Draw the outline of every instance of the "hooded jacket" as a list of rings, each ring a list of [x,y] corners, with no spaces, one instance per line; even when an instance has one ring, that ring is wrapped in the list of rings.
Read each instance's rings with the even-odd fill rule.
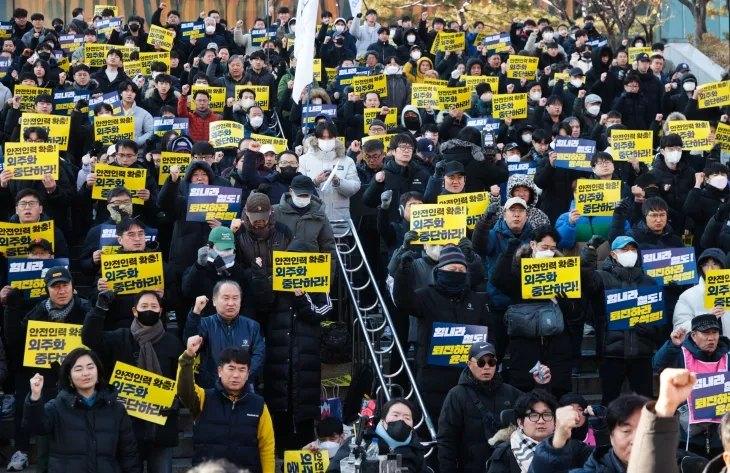
[[[536,186],[543,190],[540,201],[540,208],[550,218],[551,222],[557,221],[558,217],[563,213],[573,199],[573,195],[571,188],[573,180],[578,179],[587,178],[589,174],[586,172],[554,167],[550,163],[549,157],[545,156],[538,161],[534,180]]]
[[[364,193],[363,200],[368,207],[376,208],[380,205],[382,192],[389,190],[393,190],[393,198],[392,202],[399,202],[400,197],[403,193],[413,191],[424,192],[431,174],[412,158],[406,166],[398,165],[394,159],[386,159],[382,170],[386,176],[383,182],[371,181]],[[400,218],[398,211],[397,205],[390,205],[388,211],[389,217],[391,221],[398,221]]]
[[[425,51],[425,45],[419,36],[416,28],[412,27],[402,32],[402,38],[403,42],[397,49],[398,55],[400,60],[403,65],[410,61],[411,57],[410,56],[412,46],[417,46],[422,50],[420,51]],[[415,36],[414,42],[408,42],[407,37],[411,34]]]
[[[707,260],[711,258],[718,262],[723,269],[725,266],[726,257],[724,252],[717,248],[709,248],[702,252],[700,256],[697,260],[697,269],[699,273],[699,280],[697,284],[684,292],[680,295],[673,315],[673,329],[683,328],[689,333],[691,330],[691,320],[696,316],[708,313],[710,309],[705,308],[704,302],[705,288],[705,276],[701,267]],[[730,310],[726,310],[721,319],[724,335],[730,334]]]
[[[530,196],[527,202],[528,206],[527,211],[527,222],[534,228],[544,225],[550,225],[550,221],[546,214],[541,210],[536,207],[539,199],[538,189],[534,182],[534,180],[531,176],[524,174],[514,174],[509,177],[506,187],[507,200],[512,196],[512,192],[515,187],[524,187],[528,188],[530,192]],[[497,220],[503,219],[504,213],[504,208],[501,204],[501,200],[500,196],[493,196],[490,192],[489,196],[490,204],[495,203],[499,204],[499,210],[497,214]]]
[[[646,73],[642,73],[637,70],[637,75],[640,82],[640,93],[646,97],[648,104],[648,114],[653,119],[657,113],[661,113],[662,108],[661,106],[664,87],[660,79],[656,77],[650,68]]]
[[[610,70],[614,57],[614,53],[610,46],[606,45],[600,48],[594,48],[592,52],[591,68],[586,74],[586,89],[591,93],[599,95],[602,99],[601,106],[601,113],[606,113],[610,111],[613,100],[623,92],[623,87],[621,82],[615,72]],[[601,56],[609,56],[608,63],[602,63]],[[606,77],[605,81],[601,81],[601,75],[606,72]]]
[[[403,71],[404,74],[413,84],[418,83],[422,83],[424,80],[424,75],[421,71],[421,67],[420,67],[423,62],[428,62],[433,70],[434,69],[434,65],[432,60],[427,57],[423,56],[414,62],[411,58],[404,66]]]
[[[730,190],[727,186],[721,190],[708,183],[704,183],[700,189],[693,187],[688,193],[687,198],[684,202],[683,209],[687,217],[691,218],[694,223],[693,237],[693,242],[696,253],[700,252],[702,248],[701,242],[702,236],[709,221],[717,212],[719,206],[727,202],[730,197]]]
[[[464,166],[465,174],[467,177],[464,190],[465,193],[489,190],[492,185],[500,184],[509,178],[509,172],[506,166],[503,162],[497,162],[487,161],[480,146],[470,142],[459,139],[453,139],[441,144],[440,149],[444,162],[455,161],[459,162]]]
[[[612,110],[621,113],[622,123],[630,130],[648,130],[656,114],[651,113],[652,110],[657,110],[657,106],[651,107],[649,98],[645,96],[643,92],[640,91],[635,93],[622,92],[619,96],[614,99],[612,106]]]
[[[161,107],[166,105],[176,108],[178,99],[181,94],[171,88],[168,93],[166,99],[162,99],[157,88],[148,88],[145,94],[145,98],[142,102],[142,107],[148,111],[153,118],[161,116],[160,111]]]
[[[352,23],[350,33],[356,40],[357,55],[364,58],[368,50],[368,46],[378,41],[378,36],[377,32],[380,26],[377,22],[371,27],[364,18],[360,18],[354,17]]]
[[[694,187],[695,181],[695,170],[689,165],[687,157],[683,154],[675,170],[669,169],[665,162],[664,156],[660,153],[654,159],[650,173],[655,175],[659,183],[659,188],[661,191],[661,197],[666,201],[669,206],[678,211],[682,210],[685,202],[688,198],[690,190]],[[669,185],[669,190],[664,189]]]
[[[317,248],[319,252],[330,252],[334,257],[336,249],[333,231],[329,221],[324,211],[324,203],[316,196],[312,196],[309,208],[304,211],[294,206],[290,194],[286,193],[281,196],[279,204],[273,206],[274,213],[276,221],[284,224],[290,228],[296,240],[302,240]]]

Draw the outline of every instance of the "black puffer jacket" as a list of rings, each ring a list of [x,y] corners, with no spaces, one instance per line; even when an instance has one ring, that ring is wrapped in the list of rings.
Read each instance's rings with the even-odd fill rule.
[[[499,417],[502,410],[513,408],[515,401],[523,392],[504,382],[498,372],[491,381],[482,382],[475,379],[468,367],[461,372],[458,384],[450,390],[445,400],[438,422],[438,459],[441,472],[483,473],[486,462],[494,450],[487,442],[501,427]],[[481,413],[472,400],[475,396],[490,415],[489,423],[485,421]]]
[[[651,123],[655,116],[651,114],[651,108],[648,99],[642,92],[634,93],[623,92],[615,99],[612,105],[612,110],[621,113],[622,119],[622,123],[630,130],[648,130]]]
[[[648,105],[648,113],[652,120],[659,113],[661,113],[661,107],[664,90],[662,83],[654,74],[650,68],[646,73],[636,72],[640,82],[640,92],[647,99]]]
[[[393,198],[392,202],[399,202],[401,194],[411,191],[425,192],[426,187],[430,176],[430,173],[413,159],[409,162],[407,166],[401,166],[396,163],[394,159],[386,160],[382,169],[385,175],[385,179],[382,183],[375,180],[371,181],[363,196],[364,201],[367,206],[372,208],[376,208],[380,205],[382,192],[389,190],[393,190]],[[400,218],[397,205],[391,205],[388,210],[389,217],[391,221],[398,221]]]
[[[137,444],[130,419],[122,403],[118,402],[116,390],[105,389],[97,393],[92,407],[82,402],[76,392],[61,391],[56,398],[44,405],[43,398],[34,402],[30,400],[30,395],[26,398],[22,425],[35,435],[49,435],[50,447],[48,471],[56,473],[140,473],[137,461]]]
[[[495,162],[487,161],[482,151],[481,147],[470,142],[458,139],[452,139],[442,144],[440,149],[444,162],[455,161],[460,162],[464,167],[467,178],[463,193],[478,192],[489,190],[491,186],[506,182],[509,177],[509,172],[503,161]]]
[[[645,273],[641,265],[641,258],[637,258],[635,266],[630,268],[625,268],[619,265],[611,256],[607,256],[602,270],[596,270],[597,260],[596,250],[585,246],[581,253],[581,277],[583,296],[592,302],[593,314],[606,314],[605,291],[619,289],[627,289],[639,287],[656,286],[656,281]],[[595,326],[598,354],[602,357],[628,359],[649,358],[653,356],[655,345],[654,341],[658,330],[657,326],[649,326],[639,323],[630,329],[618,331],[607,331],[607,319],[605,315],[595,317]]]
[[[599,95],[602,99],[601,108],[601,113],[608,113],[611,109],[612,100],[623,92],[622,84],[615,72],[611,71],[610,67],[614,57],[614,54],[610,46],[607,45],[600,48],[593,49],[591,67],[586,74],[586,87],[591,93]],[[603,63],[600,58],[606,54],[609,58],[608,63]],[[601,77],[603,73],[607,73],[605,81],[601,81]]]
[[[274,214],[272,212],[266,231],[260,230],[255,230],[261,234],[256,234],[250,224],[247,217],[243,216],[245,220],[236,234],[237,253],[239,256],[239,260],[243,265],[243,267],[248,268],[255,264],[256,258],[261,257],[263,267],[271,271],[272,265],[273,251],[285,251],[294,237],[292,230],[286,225],[280,222],[276,222]]]
[[[727,202],[730,197],[730,190],[726,187],[722,191],[706,183],[701,189],[694,188],[689,191],[688,196],[684,203],[683,209],[686,215],[691,218],[694,223],[694,235],[693,244],[696,254],[700,254],[704,248],[701,244],[701,238],[710,219],[716,214],[718,207],[722,204]]]
[[[667,203],[670,207],[681,213],[690,191],[694,187],[695,181],[695,171],[689,164],[687,158],[684,153],[675,170],[670,170],[666,164],[663,155],[659,154],[654,159],[650,173],[654,175],[659,182],[659,188],[661,192],[661,196]],[[665,189],[669,186],[668,190]]]
[[[537,164],[535,177],[534,181],[536,186],[543,190],[538,206],[549,218],[554,225],[560,215],[570,208],[571,201],[573,200],[573,195],[571,191],[572,182],[576,179],[587,178],[590,173],[561,168],[552,167],[548,156],[540,159]]]

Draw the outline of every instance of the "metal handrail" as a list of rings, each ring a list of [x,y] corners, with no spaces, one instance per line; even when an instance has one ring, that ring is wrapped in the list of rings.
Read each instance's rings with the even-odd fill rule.
[[[351,306],[354,310],[353,329],[355,325],[360,325],[361,335],[366,339],[367,350],[380,385],[376,390],[376,395],[381,392],[386,401],[391,400],[393,388],[397,389],[408,399],[415,395],[415,399],[422,413],[422,417],[415,427],[417,428],[425,422],[432,440],[422,442],[424,446],[431,447],[426,455],[430,455],[436,442],[436,431],[416,383],[415,379],[397,335],[392,319],[368,262],[353,221],[350,219],[331,221],[336,243],[336,256],[341,270],[342,280],[352,300]],[[383,373],[383,356],[387,354],[400,357],[401,367],[394,373]],[[376,302],[368,307],[364,308],[360,306],[360,292],[371,285],[376,297]],[[365,268],[368,281],[357,287],[353,286],[352,276],[363,267]],[[408,395],[405,388],[393,382],[393,378],[405,370],[410,385]],[[375,320],[367,313],[380,305],[384,320],[375,327],[369,324]],[[352,270],[347,263],[356,249],[362,261]],[[392,340],[382,343],[381,339],[386,327],[390,329]],[[350,238],[355,242],[352,247],[343,240]],[[353,342],[353,352],[358,348]],[[357,336],[353,332],[353,340]],[[393,352],[394,346],[398,352]]]

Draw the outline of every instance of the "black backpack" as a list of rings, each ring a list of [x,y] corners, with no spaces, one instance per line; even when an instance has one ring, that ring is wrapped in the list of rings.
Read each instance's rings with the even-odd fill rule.
[[[352,343],[347,324],[340,322],[331,322],[327,321],[321,323],[321,338],[320,359],[322,364],[334,364],[347,363],[352,360]]]

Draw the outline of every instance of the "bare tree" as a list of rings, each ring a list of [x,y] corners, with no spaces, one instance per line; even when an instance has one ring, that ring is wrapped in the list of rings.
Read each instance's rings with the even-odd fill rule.
[[[709,0],[680,0],[678,1],[689,9],[694,19],[694,32],[693,41],[696,45],[702,40],[702,36],[707,32],[706,20],[707,18],[708,6]]]
[[[588,0],[589,12],[595,14],[604,23],[609,41],[614,49],[621,41],[621,39],[628,37],[630,29],[636,20],[636,11],[644,2],[640,0]]]

